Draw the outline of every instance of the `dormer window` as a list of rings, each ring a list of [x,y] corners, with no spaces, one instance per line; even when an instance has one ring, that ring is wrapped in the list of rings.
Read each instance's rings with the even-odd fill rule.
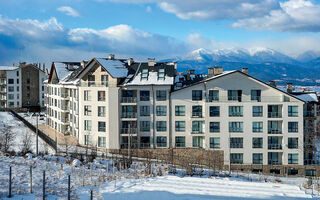
[[[141,80],[148,80],[148,69],[143,69],[141,75]]]
[[[165,80],[165,69],[159,69],[158,72],[158,80]]]

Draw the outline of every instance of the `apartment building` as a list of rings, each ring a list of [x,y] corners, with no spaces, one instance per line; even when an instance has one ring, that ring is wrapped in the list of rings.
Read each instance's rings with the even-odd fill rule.
[[[55,63],[53,63],[47,85],[47,99],[48,125],[65,134],[70,134],[76,137],[80,144],[110,149],[128,148],[128,144],[132,148],[203,148],[207,150],[224,150],[224,163],[240,164],[277,165],[303,165],[304,153],[303,115],[305,101],[295,96],[263,82],[249,75],[246,68],[241,71],[225,71],[220,67],[210,68],[207,74],[195,74],[194,70],[188,70],[187,74],[177,73],[177,64],[173,62],[155,62],[154,58],[145,62],[136,62],[131,59],[116,59],[111,55],[107,58],[95,58],[86,64],[77,66],[64,77],[60,76]]]
[[[34,64],[19,63],[19,66],[0,66],[0,108],[26,108],[30,109],[35,108],[44,107],[44,96],[45,92],[43,83],[47,78],[44,64],[41,68],[41,64],[38,63]]]

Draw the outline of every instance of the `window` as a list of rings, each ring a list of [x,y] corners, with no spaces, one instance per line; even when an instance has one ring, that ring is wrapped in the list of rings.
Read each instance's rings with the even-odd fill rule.
[[[156,115],[159,116],[166,116],[167,108],[166,106],[156,106]]]
[[[150,91],[140,91],[140,101],[149,101],[150,99]]]
[[[298,132],[298,122],[288,122],[288,132]]]
[[[288,148],[291,149],[297,149],[298,147],[298,138],[288,138]]]
[[[92,113],[91,106],[87,105],[85,106],[84,107],[84,115],[87,116],[91,116]]]
[[[17,70],[16,75],[19,76],[19,71],[18,72]]]
[[[256,133],[260,133],[263,132],[263,122],[253,122],[252,125],[252,132]]]
[[[215,101],[219,101],[219,91],[217,90],[209,90],[209,97],[208,101],[211,102]]]
[[[165,90],[157,90],[156,93],[156,100],[159,101],[166,101],[166,97],[167,93]]]
[[[263,162],[263,154],[261,153],[253,153],[252,156],[253,154],[252,163],[255,164],[262,164]]]
[[[261,90],[251,90],[251,99],[252,101],[256,101],[260,102],[261,100]]]
[[[167,129],[166,125],[166,121],[157,121],[156,123],[156,127],[158,132],[165,132]]]
[[[242,117],[243,115],[243,106],[229,106],[229,117]]]
[[[89,86],[94,86],[95,84],[95,76],[93,75],[88,75],[88,86],[91,87]]]
[[[243,132],[243,122],[229,122],[229,132]]]
[[[163,136],[158,136],[157,139],[157,147],[167,147],[167,137]]]
[[[149,131],[150,131],[150,121],[140,121],[140,131],[144,132]]]
[[[148,106],[140,106],[140,116],[150,116],[150,107]]]
[[[192,101],[201,101],[202,99],[202,90],[193,90],[192,93]]]
[[[106,123],[104,122],[98,122],[98,132],[105,132],[106,130]]]
[[[268,118],[281,118],[282,116],[282,105],[268,105]]]
[[[210,122],[210,132],[212,133],[216,133],[220,132],[220,122]]]
[[[98,106],[98,117],[105,117],[106,113],[105,112],[105,106]]]
[[[98,147],[106,147],[106,137],[102,137],[98,136]]]
[[[233,164],[243,164],[243,153],[231,153],[230,156],[230,163]]]
[[[14,92],[14,87],[13,86],[9,86],[8,89],[9,92]]]
[[[195,147],[202,148],[203,146],[203,137],[201,136],[193,136],[192,140],[193,138],[193,141],[192,146]]]
[[[19,93],[19,86],[17,86],[16,89]]]
[[[241,102],[242,92],[242,90],[228,90],[228,100],[231,101],[237,101]]]
[[[298,154],[288,154],[288,164],[298,164]]]
[[[243,138],[230,138],[230,148],[243,148]]]
[[[148,69],[142,69],[141,78],[141,80],[148,80]]]
[[[263,107],[261,106],[253,106],[252,109],[252,116],[255,117],[262,117],[263,115]]]
[[[263,138],[252,138],[252,148],[263,148]]]
[[[90,135],[85,135],[85,145],[90,146],[88,145],[92,145],[92,136]]]
[[[91,91],[87,90],[85,90],[84,93],[84,101],[91,101]]]
[[[8,79],[8,84],[14,84],[14,79]]]
[[[268,121],[268,133],[271,134],[281,134],[282,132],[282,121]]]
[[[90,120],[84,120],[84,130],[89,131],[91,131],[92,127],[92,121]]]
[[[14,102],[9,102],[9,107],[14,107]]]
[[[108,86],[108,75],[101,75],[101,85],[104,86]]]
[[[210,113],[210,117],[219,117],[220,115],[220,107],[218,106],[210,106],[209,109]]]
[[[220,148],[220,138],[216,137],[211,137],[210,140],[210,148],[212,148],[216,149]]]
[[[158,72],[158,80],[165,80],[165,69],[159,69]]]
[[[19,79],[16,79],[16,83],[19,84]]]
[[[183,136],[176,136],[175,139],[175,147],[185,147],[185,137]]]
[[[14,94],[8,94],[8,99],[10,100],[14,100]]]
[[[180,132],[184,132],[185,130],[185,121],[176,121],[175,124],[175,131]]]
[[[175,106],[175,116],[185,116],[185,106]]]
[[[98,101],[105,101],[105,91],[98,91]]]
[[[298,106],[288,106],[288,116],[291,117],[298,117]]]
[[[202,106],[192,106],[192,117],[202,117]]]
[[[203,133],[202,124],[204,122],[200,121],[192,121],[192,133]]]

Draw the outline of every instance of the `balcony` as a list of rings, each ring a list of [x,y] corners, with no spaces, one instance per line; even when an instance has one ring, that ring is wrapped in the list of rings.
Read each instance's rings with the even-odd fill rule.
[[[61,97],[64,98],[68,98],[69,100],[70,97],[68,93],[61,93]]]
[[[142,149],[146,149],[150,148],[150,143],[140,143],[140,148]]]
[[[137,128],[136,127],[134,128],[121,128],[121,134],[137,134]]]
[[[192,112],[192,117],[195,118],[202,118],[203,117],[202,112]]]
[[[279,130],[273,129],[275,130],[268,130],[268,134],[282,134],[282,130],[278,129]]]
[[[251,96],[251,101],[254,101],[261,102],[261,96]]]
[[[65,105],[61,105],[61,110],[65,111],[69,111],[69,106]]]
[[[282,113],[280,112],[268,112],[268,118],[282,118]]]
[[[84,87],[108,87],[108,81],[97,82],[95,81],[89,81],[85,82],[81,82],[81,86]]]
[[[135,112],[123,112],[125,113],[121,113],[121,118],[137,118],[137,113]]]
[[[242,96],[228,96],[228,101],[235,101],[242,102]]]
[[[61,121],[63,123],[66,125],[66,124],[70,124],[69,118],[62,118]]]
[[[282,161],[280,160],[268,160],[268,164],[271,165],[282,165]]]
[[[274,144],[270,143],[272,144],[268,144],[268,149],[271,150],[281,150],[282,148],[282,144]]]
[[[193,130],[192,129],[191,134],[203,134],[204,133],[203,130]]]
[[[137,98],[135,97],[122,97],[121,99],[121,103],[136,103],[137,102]]]
[[[219,102],[219,97],[210,97],[210,96],[206,98],[206,102]]]
[[[314,111],[304,111],[304,117],[315,117],[316,116]]]

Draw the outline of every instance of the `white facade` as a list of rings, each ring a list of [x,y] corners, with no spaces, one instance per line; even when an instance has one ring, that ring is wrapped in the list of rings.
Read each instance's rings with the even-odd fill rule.
[[[16,70],[10,70],[6,71],[7,90],[7,106],[8,108],[12,108],[21,107],[22,103],[21,97],[22,99],[21,84],[22,80],[21,69],[19,68],[14,69]]]

